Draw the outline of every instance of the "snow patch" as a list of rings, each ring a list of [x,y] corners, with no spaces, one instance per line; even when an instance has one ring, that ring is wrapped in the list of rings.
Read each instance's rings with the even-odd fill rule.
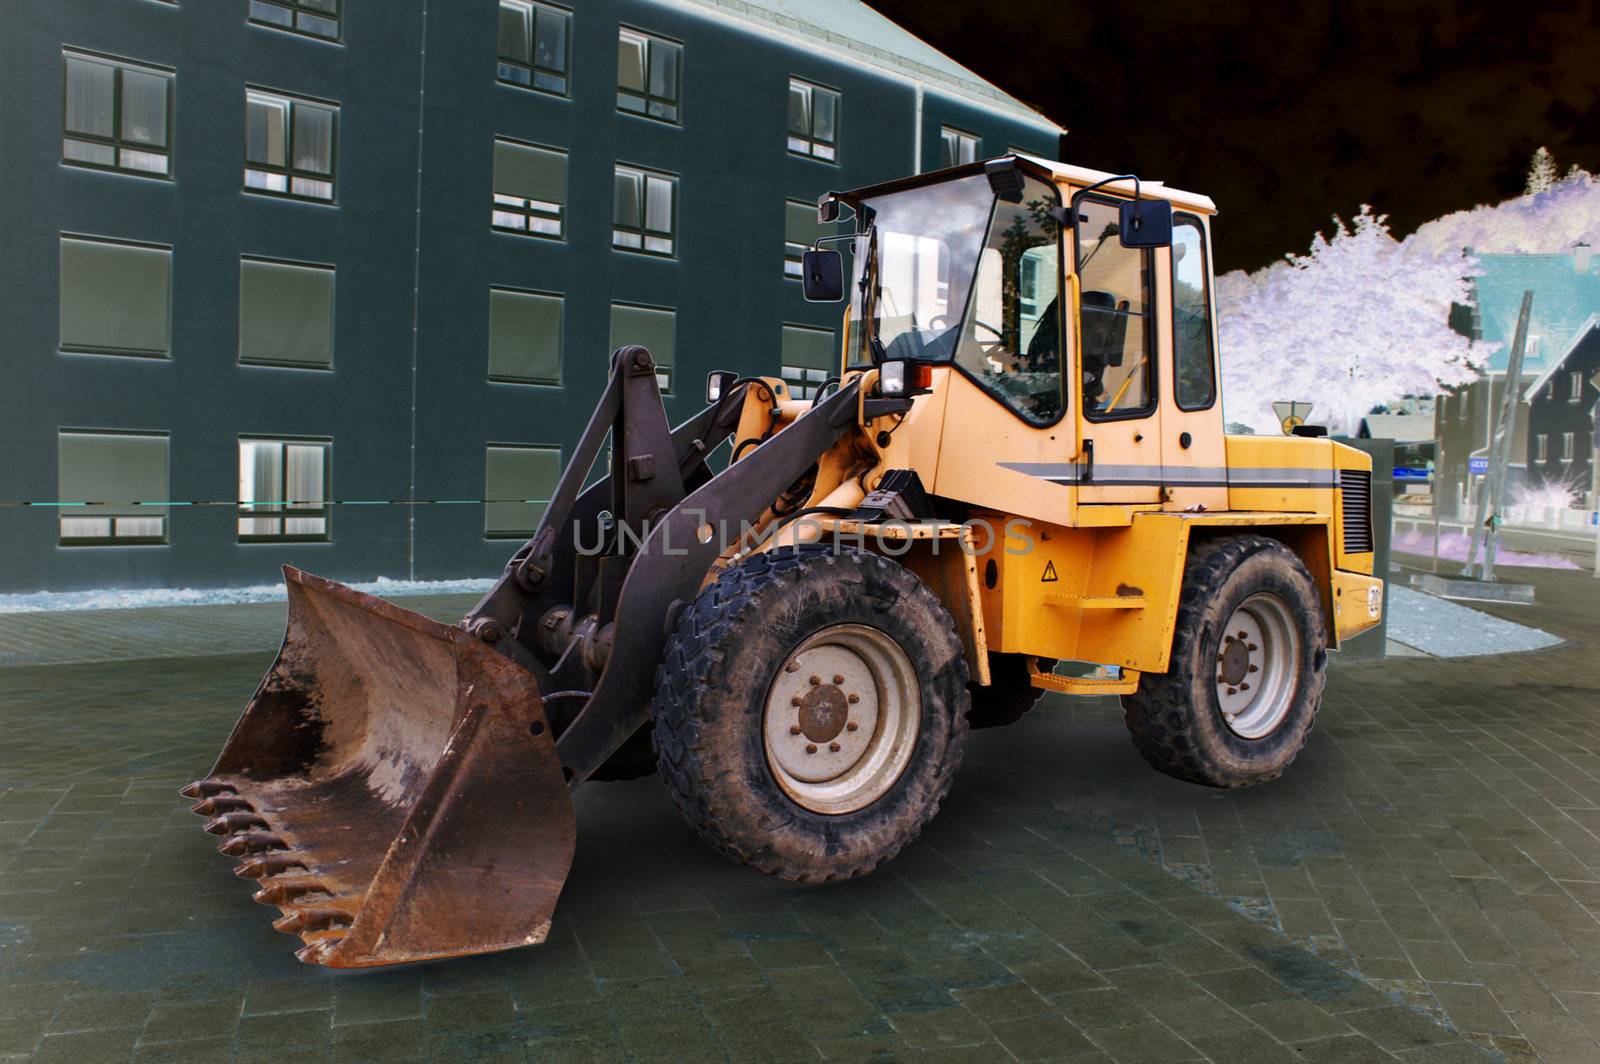
[[[286,600],[285,584],[278,583],[234,588],[107,589],[63,592],[0,594],[0,614],[177,606],[258,603]],[[482,594],[494,584],[491,579],[473,579],[430,581],[397,580],[379,576],[375,581],[348,585],[354,589],[386,598],[436,594]]]
[[[1496,617],[1478,610],[1408,588],[1390,584],[1388,600],[1388,634],[1391,639],[1434,656],[1447,658],[1522,652],[1546,648],[1562,643],[1560,638],[1540,630]]]

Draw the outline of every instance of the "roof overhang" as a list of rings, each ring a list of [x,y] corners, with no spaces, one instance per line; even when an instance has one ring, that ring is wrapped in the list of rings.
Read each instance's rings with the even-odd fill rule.
[[[1531,402],[1536,395],[1561,369],[1567,360],[1588,335],[1590,331],[1600,327],[1600,312],[1595,312],[1579,327],[1562,353],[1557,357],[1549,361],[1544,372],[1529,385],[1524,392],[1523,399]]]

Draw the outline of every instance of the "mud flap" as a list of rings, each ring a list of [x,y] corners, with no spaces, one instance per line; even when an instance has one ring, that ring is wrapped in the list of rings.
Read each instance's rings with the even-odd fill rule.
[[[301,960],[336,967],[372,966],[487,952],[543,942],[574,852],[574,814],[535,677],[473,636],[339,584],[287,567],[288,627],[279,655],[236,725],[211,774],[182,791],[209,820],[205,830],[224,837],[220,851],[238,859],[237,875],[259,881],[256,900],[282,909],[275,928],[302,937]]]

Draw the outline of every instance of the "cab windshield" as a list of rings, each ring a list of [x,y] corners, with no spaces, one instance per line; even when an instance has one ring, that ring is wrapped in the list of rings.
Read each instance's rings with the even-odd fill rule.
[[[1053,185],[1027,176],[1019,202],[998,201],[983,174],[866,199],[861,214],[866,230],[857,240],[852,318],[869,326],[854,331],[861,363],[881,358],[950,361],[1026,421],[1041,425],[1053,423],[1064,411],[1058,222],[1051,209],[1061,202]]]

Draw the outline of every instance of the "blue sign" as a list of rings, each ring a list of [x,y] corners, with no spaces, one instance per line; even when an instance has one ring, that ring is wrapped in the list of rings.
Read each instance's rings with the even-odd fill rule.
[[[1393,467],[1393,479],[1398,480],[1425,481],[1429,480],[1431,475],[1430,470],[1425,468],[1405,467]]]
[[[1488,470],[1488,459],[1485,457],[1471,457],[1469,460],[1469,471],[1471,474],[1478,475],[1486,474]]]

